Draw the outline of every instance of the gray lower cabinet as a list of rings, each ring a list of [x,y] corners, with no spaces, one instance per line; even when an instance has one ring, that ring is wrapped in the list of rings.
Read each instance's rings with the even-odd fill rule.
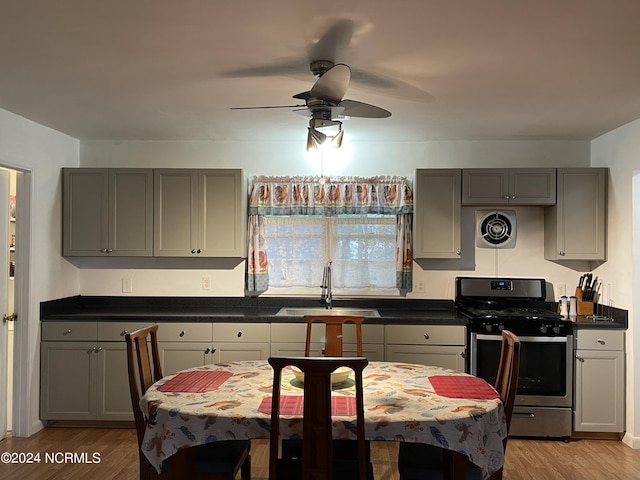
[[[154,177],[154,255],[176,257],[245,257],[245,220],[246,216],[242,169],[230,169],[194,170],[188,169],[155,169]]]
[[[548,260],[577,260],[600,261],[606,260],[606,228],[607,186],[608,172],[606,168],[570,168],[557,170],[557,201],[555,205],[545,208],[544,231],[544,257]]]
[[[86,168],[64,168],[63,173],[63,256],[152,256],[153,250],[153,169],[108,169]]]
[[[158,342],[160,360],[164,375],[169,375],[185,369],[215,363],[248,360],[265,360],[269,357],[270,345],[270,327],[268,323],[159,323]]]
[[[439,325],[386,325],[386,361],[410,363],[438,366],[460,371],[465,371],[466,365],[466,326]]]
[[[556,168],[551,168],[488,169],[463,169],[462,205],[553,205],[556,200]]]
[[[416,174],[416,180],[414,204],[414,258],[460,258],[461,254],[461,169],[417,169]]]
[[[624,332],[615,330],[577,330],[576,335],[575,372],[574,430],[578,432],[623,432],[625,428],[625,386],[624,382],[625,372]]]
[[[46,420],[77,420],[124,421],[133,420],[126,360],[126,346],[123,339],[124,331],[139,328],[142,324],[116,322],[101,324],[94,322],[47,322],[42,324],[41,361],[41,419]]]

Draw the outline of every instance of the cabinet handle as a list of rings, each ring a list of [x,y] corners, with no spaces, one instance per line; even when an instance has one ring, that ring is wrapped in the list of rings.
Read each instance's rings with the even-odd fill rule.
[[[605,345],[606,343],[605,341],[601,339],[597,339],[597,343],[599,343],[601,345]]]
[[[425,339],[425,340],[429,340],[430,338],[428,334],[429,333],[424,333],[423,336]]]
[[[72,330],[71,329],[67,329],[67,330],[63,332],[63,336],[64,334],[65,336],[71,334],[72,332]]]
[[[107,254],[108,253],[112,253],[113,251],[113,249],[109,248],[110,249],[106,249]]]
[[[237,334],[237,337],[240,338],[243,334],[242,330],[241,332],[240,330]]]
[[[96,352],[94,353],[100,353],[98,352],[102,351],[102,347],[95,347],[94,351]]]
[[[461,351],[460,354],[461,358],[464,358],[462,359],[466,358],[466,353],[465,351]]]
[[[99,252],[103,253],[107,253],[107,249],[105,248],[103,248],[99,250],[101,251]]]
[[[456,250],[456,255],[460,256],[461,255],[461,251],[460,250]]]
[[[184,337],[185,333],[184,329],[183,332],[182,330],[179,334],[180,337]]]
[[[509,195],[504,195],[503,198],[507,200],[511,198],[510,197]]]
[[[192,254],[196,254],[196,249],[192,249],[191,252]]]
[[[584,358],[580,357],[581,356],[576,356],[576,360],[581,361],[579,362],[584,362]]]
[[[201,249],[197,249],[197,253],[199,254],[203,251]]]
[[[212,347],[211,352],[212,354],[216,352],[217,350],[217,348],[216,347]]]
[[[565,256],[565,252],[564,251],[560,251],[559,254],[561,256]]]
[[[209,354],[211,351],[211,349],[210,348],[206,348],[204,352],[205,354]]]
[[[130,332],[126,331],[128,330],[123,330],[120,334],[121,337],[123,337]]]

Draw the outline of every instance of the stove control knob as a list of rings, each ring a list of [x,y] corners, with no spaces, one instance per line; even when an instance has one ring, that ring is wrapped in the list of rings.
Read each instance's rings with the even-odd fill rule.
[[[503,331],[505,327],[504,326],[503,324],[499,324],[498,326],[498,330],[501,332]]]
[[[485,324],[485,328],[486,332],[492,332],[493,328],[493,326],[494,325],[486,323],[488,324]]]
[[[545,325],[541,325],[539,328],[540,332],[544,334],[547,333],[547,326]]]
[[[555,334],[560,334],[561,330],[561,327],[558,325],[557,325],[552,328],[554,329],[552,329]]]

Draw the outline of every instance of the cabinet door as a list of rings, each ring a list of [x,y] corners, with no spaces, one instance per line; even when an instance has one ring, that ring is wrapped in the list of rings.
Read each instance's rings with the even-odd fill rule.
[[[245,248],[245,224],[246,212],[244,208],[242,174],[241,170],[200,170],[199,175],[199,240],[198,247],[201,251],[200,255],[212,257],[241,257],[246,255]]]
[[[109,171],[109,254],[115,256],[153,256],[153,171],[149,169],[114,169]]]
[[[94,420],[96,415],[96,342],[41,342],[41,418],[47,420]]]
[[[464,169],[462,173],[462,204],[505,204],[509,203],[510,196],[509,189],[509,173],[507,169]]]
[[[575,373],[575,396],[574,431],[603,432],[624,432],[624,351],[588,350],[576,350]]]
[[[96,397],[96,420],[127,421],[133,420],[132,406],[128,380],[128,372],[125,342],[99,342],[96,351],[96,382],[97,386]]]
[[[159,350],[160,361],[164,375],[170,375],[182,370],[213,363],[212,356],[212,346],[210,342],[159,342],[158,346]]]
[[[534,205],[553,205],[556,201],[556,168],[538,169],[526,169],[513,169],[509,170],[509,204]]]
[[[461,170],[430,170],[416,170],[416,187],[414,207],[414,258],[459,258],[461,254],[460,248],[461,188]]]
[[[174,256],[178,257],[191,256],[197,255],[198,213],[198,175],[197,170],[174,169],[159,169],[154,171],[154,256]]]
[[[606,194],[607,170],[603,168],[586,168],[582,169],[557,169],[557,198],[556,205],[545,208],[545,260],[606,260]]]
[[[461,346],[431,346],[409,345],[387,345],[386,350],[386,361],[419,364],[443,367],[459,371],[465,371],[465,365],[466,349]]]
[[[270,343],[257,343],[245,342],[241,343],[231,342],[219,342],[214,343],[212,363],[228,362],[250,360],[265,360],[269,358],[270,347]]]
[[[98,256],[105,255],[109,246],[108,215],[108,169],[70,169],[64,168],[63,173],[63,256]]]

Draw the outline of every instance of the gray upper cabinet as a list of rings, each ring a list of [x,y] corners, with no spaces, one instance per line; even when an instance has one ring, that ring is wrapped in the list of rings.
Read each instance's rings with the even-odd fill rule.
[[[606,260],[606,224],[607,168],[569,168],[567,169],[558,169],[557,192],[557,204],[545,209],[544,251],[546,260],[578,260],[601,261]]]
[[[194,256],[215,257],[241,257],[245,255],[245,217],[242,170],[236,169],[195,170],[190,169],[157,169],[154,173],[154,255],[176,257]]]
[[[75,168],[63,170],[63,256],[151,256],[153,252],[153,177],[151,169],[118,169]]]
[[[416,184],[414,204],[414,258],[460,258],[461,252],[461,224],[460,220],[461,212],[461,169],[418,169],[416,173]]]
[[[499,205],[503,204],[518,205],[553,205],[556,200],[556,168],[523,168],[519,169],[463,169],[462,205]]]

